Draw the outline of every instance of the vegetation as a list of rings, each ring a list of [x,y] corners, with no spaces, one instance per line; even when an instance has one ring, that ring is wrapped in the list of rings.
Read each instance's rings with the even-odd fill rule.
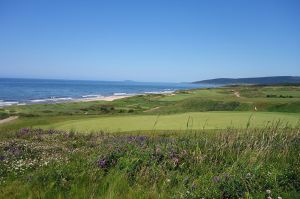
[[[136,135],[91,134],[87,135],[70,133],[61,131],[34,129],[23,129],[2,139],[0,143],[0,184],[0,193],[3,198],[190,198],[264,198],[269,197],[300,198],[300,160],[299,156],[300,144],[299,127],[291,128],[275,124],[264,128],[229,129],[212,132],[202,131],[188,131],[184,134],[155,132],[148,136]]]
[[[231,86],[219,88],[184,90],[178,91],[173,94],[165,95],[158,94],[146,95],[141,95],[109,102],[103,101],[50,104],[39,104],[23,106],[11,106],[0,109],[0,114],[5,114],[5,118],[11,115],[18,115],[19,119],[16,121],[0,125],[0,132],[6,133],[24,127],[32,127],[55,128],[67,130],[70,129],[86,132],[90,130],[96,131],[101,130],[119,131],[144,130],[152,130],[157,117],[159,119],[155,129],[166,130],[186,129],[186,122],[190,119],[193,124],[188,128],[197,129],[203,129],[203,126],[208,129],[221,128],[226,128],[229,126],[244,127],[252,114],[253,125],[263,126],[266,123],[275,120],[281,119],[292,124],[299,120],[300,106],[300,86],[295,85],[283,86]],[[279,96],[291,96],[287,98]],[[277,96],[279,97],[267,97],[269,96]],[[266,112],[273,112],[269,114]]]
[[[84,115],[89,115],[128,114],[149,114],[158,113],[162,114],[177,113],[196,111],[253,111],[256,106],[258,111],[289,112],[300,113],[300,86],[232,86],[228,87],[205,89],[197,89],[185,91],[179,91],[174,94],[166,95],[155,94],[149,95],[141,95],[109,102],[102,101],[88,102],[61,103],[57,104],[40,104],[25,106],[14,106],[6,107],[0,113],[5,111],[11,115],[17,115],[25,117],[46,116],[61,116]],[[279,110],[275,109],[279,106],[281,107]],[[277,97],[266,97],[268,96],[279,96]]]
[[[283,123],[294,126],[300,121],[300,114],[288,113],[277,113],[259,112],[255,113],[251,112],[191,112],[189,113],[166,115],[140,115],[118,116],[99,117],[85,118],[87,119],[82,118],[60,122],[34,126],[35,127],[46,129],[53,129],[70,130],[89,133],[90,132],[96,132],[100,130],[112,132],[125,132],[139,130],[166,130],[209,129],[222,129],[230,127],[245,128],[248,122],[250,121],[252,127],[262,127],[275,121],[281,120]]]
[[[0,120],[3,119],[10,117],[9,116],[9,114],[4,112],[0,112]]]
[[[20,116],[16,120],[0,125],[0,198],[204,198],[300,198],[300,122],[300,87],[296,85],[287,86],[234,86],[218,88],[179,91],[169,95],[141,95],[109,102],[102,101],[53,104],[40,104],[24,106],[11,106],[0,109],[1,119],[11,116]]]
[[[198,81],[194,83],[211,84],[265,84],[269,85],[280,84],[285,84],[289,85],[294,84],[299,84],[300,82],[300,77],[298,76],[272,76],[270,77],[266,77],[246,78],[220,78],[207,80],[199,81]]]

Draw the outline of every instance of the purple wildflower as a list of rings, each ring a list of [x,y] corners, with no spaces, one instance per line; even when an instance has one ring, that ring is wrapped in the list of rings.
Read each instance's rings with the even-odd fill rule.
[[[28,128],[22,128],[22,130],[21,128],[17,134],[19,136],[25,136],[29,134],[30,133],[30,129]]]
[[[108,162],[105,158],[101,158],[103,159],[98,160],[98,165],[100,168],[104,168],[103,169],[108,167],[109,165],[108,166]]]
[[[179,162],[179,158],[175,157],[173,159],[175,167],[176,166],[178,166]]]
[[[0,156],[0,161],[1,161],[5,160],[5,156],[1,155]]]

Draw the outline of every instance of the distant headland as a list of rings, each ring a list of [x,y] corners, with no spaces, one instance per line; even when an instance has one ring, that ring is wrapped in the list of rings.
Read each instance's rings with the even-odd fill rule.
[[[271,76],[267,77],[262,77],[242,78],[220,78],[196,81],[192,83],[199,84],[265,84],[269,85],[276,84],[300,84],[300,76]]]

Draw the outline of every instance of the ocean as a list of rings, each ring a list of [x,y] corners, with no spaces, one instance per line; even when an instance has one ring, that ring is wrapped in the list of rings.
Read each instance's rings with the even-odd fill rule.
[[[207,85],[184,83],[160,83],[124,81],[95,81],[73,80],[58,80],[36,79],[27,79],[5,78],[0,78],[0,106],[32,104],[45,103],[58,103],[68,101],[73,101],[81,99],[99,97],[104,96],[131,95],[153,93],[171,93],[177,90],[184,89],[214,87],[214,85]]]

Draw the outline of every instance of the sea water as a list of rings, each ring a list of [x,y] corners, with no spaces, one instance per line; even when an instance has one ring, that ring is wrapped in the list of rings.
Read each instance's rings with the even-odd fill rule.
[[[213,85],[206,85],[186,83],[160,83],[144,82],[122,81],[95,81],[73,80],[58,80],[36,79],[27,79],[5,78],[0,78],[0,106],[29,104],[42,103],[55,103],[75,100],[87,98],[91,98],[105,96],[131,95],[155,93],[171,93],[177,90],[184,89],[200,88],[209,87],[213,87]]]

